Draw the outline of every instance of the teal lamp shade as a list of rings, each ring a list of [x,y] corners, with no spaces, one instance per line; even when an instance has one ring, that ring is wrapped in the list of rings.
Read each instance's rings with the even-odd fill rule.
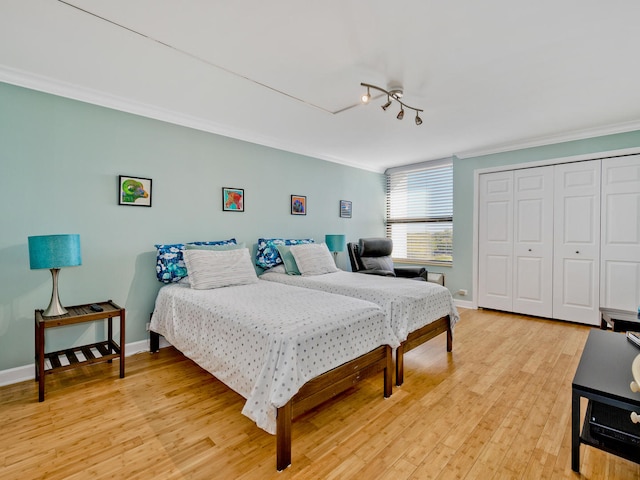
[[[345,251],[346,249],[346,236],[342,234],[326,234],[325,237],[325,242],[329,250],[335,254],[338,252]]]
[[[44,317],[63,315],[67,313],[66,309],[60,304],[58,293],[58,277],[59,269],[64,267],[81,265],[80,235],[76,234],[67,234],[63,235],[57,235],[35,236],[28,237],[30,269],[50,269],[52,274],[53,282],[53,288],[51,300],[49,306],[43,313]]]
[[[325,242],[328,248],[328,250],[332,252],[334,257],[334,261],[337,266],[337,257],[339,252],[346,250],[346,236],[342,234],[326,234],[325,237]]]
[[[65,235],[57,235],[35,236],[28,237],[30,266],[31,269],[47,269],[81,265],[80,235],[76,234],[69,234]]]

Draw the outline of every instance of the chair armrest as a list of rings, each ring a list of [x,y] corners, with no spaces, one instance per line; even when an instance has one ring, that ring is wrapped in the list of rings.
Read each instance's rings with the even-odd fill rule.
[[[426,281],[427,281],[428,273],[425,267],[397,267],[397,265],[394,269],[397,277],[408,278],[414,278],[419,277]]]
[[[392,277],[396,277],[395,273],[387,270],[376,270],[371,269],[367,270],[358,270],[357,273],[361,273],[374,275]]]

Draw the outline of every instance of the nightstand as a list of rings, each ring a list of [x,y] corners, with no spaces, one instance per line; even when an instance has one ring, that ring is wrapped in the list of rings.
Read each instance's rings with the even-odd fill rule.
[[[125,357],[124,353],[125,335],[125,309],[110,301],[97,303],[103,310],[98,312],[91,309],[91,304],[67,307],[67,313],[59,316],[43,317],[43,310],[35,310],[35,378],[39,383],[39,402],[44,401],[45,391],[45,377],[50,374],[94,363],[107,362],[111,363],[114,358],[120,358],[120,379],[125,377]],[[45,330],[52,328],[88,322],[98,321],[99,320],[108,320],[108,340],[92,344],[84,345],[45,354]],[[113,340],[113,317],[120,317],[120,345]],[[45,366],[45,358],[49,360],[50,366]]]

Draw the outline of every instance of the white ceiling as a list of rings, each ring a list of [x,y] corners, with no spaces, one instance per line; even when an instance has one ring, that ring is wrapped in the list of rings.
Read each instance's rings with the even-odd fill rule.
[[[456,155],[460,157],[601,134],[640,129],[640,0],[541,0],[526,2],[507,0],[411,0],[388,2],[373,0],[278,1],[166,0],[1,0],[0,5],[0,80],[153,117],[277,148],[376,171],[395,166]],[[402,84],[406,104],[424,109],[422,126],[415,125],[412,111],[397,121],[395,106],[384,112],[379,107],[386,97],[360,106],[361,82],[379,85]]]

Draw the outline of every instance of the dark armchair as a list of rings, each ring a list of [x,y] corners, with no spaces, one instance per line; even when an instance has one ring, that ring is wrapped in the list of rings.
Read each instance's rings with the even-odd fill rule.
[[[400,267],[394,266],[391,256],[393,245],[392,239],[387,238],[363,238],[357,243],[348,243],[347,248],[350,260],[351,266],[353,272],[385,276],[409,278],[427,281],[428,277],[428,271],[423,267]]]

